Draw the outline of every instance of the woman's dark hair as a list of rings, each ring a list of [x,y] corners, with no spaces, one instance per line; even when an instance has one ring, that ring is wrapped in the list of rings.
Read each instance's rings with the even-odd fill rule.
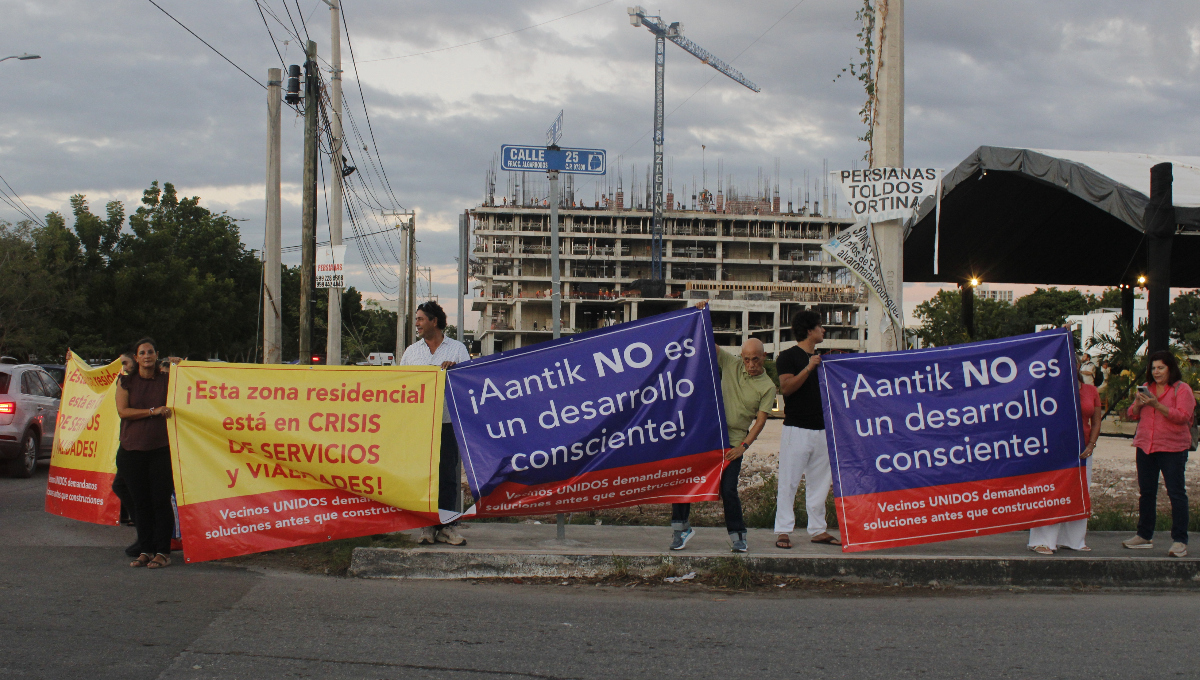
[[[1147,384],[1154,384],[1153,369],[1153,363],[1160,360],[1168,369],[1168,377],[1167,384],[1171,385],[1180,380],[1182,376],[1175,356],[1168,351],[1164,350],[1160,350],[1151,354],[1147,359],[1146,376],[1146,380]]]
[[[441,330],[445,329],[447,325],[447,317],[445,312],[441,306],[435,301],[428,301],[418,306],[417,310],[423,312],[427,317],[436,319],[437,328]]]
[[[156,340],[149,337],[143,337],[133,344],[130,352],[134,357],[136,359],[138,349],[144,344],[150,344],[156,353],[158,353]]]
[[[807,337],[810,331],[822,325],[821,315],[814,311],[809,310],[805,310],[796,313],[792,319],[792,325],[793,339],[797,342],[803,342]]]

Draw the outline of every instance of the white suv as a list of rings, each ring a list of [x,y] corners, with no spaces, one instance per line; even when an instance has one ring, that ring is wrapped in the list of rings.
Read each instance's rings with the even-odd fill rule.
[[[39,367],[28,364],[0,364],[0,459],[7,459],[9,473],[15,477],[30,477],[35,470],[38,458],[50,458],[61,394],[60,387],[51,375]]]

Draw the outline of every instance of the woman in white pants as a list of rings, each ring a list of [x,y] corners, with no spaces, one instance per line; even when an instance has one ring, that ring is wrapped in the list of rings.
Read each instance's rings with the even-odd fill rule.
[[[1030,529],[1028,548],[1042,555],[1053,555],[1059,546],[1078,551],[1091,551],[1086,542],[1087,518]],[[1103,412],[1097,388],[1093,385],[1085,383],[1082,375],[1079,370],[1080,363],[1077,358],[1077,375],[1080,386],[1081,416],[1086,445],[1079,455],[1085,462],[1087,482],[1090,486],[1091,459],[1100,431]]]

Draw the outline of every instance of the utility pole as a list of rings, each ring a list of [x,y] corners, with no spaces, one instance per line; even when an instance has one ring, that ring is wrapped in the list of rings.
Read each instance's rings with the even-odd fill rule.
[[[265,364],[281,364],[282,360],[281,298],[280,294],[281,278],[281,89],[282,71],[278,68],[270,68],[268,72],[268,124],[266,170],[266,216],[265,220],[263,325],[264,337],[263,355]]]
[[[404,350],[412,343],[413,326],[410,321],[413,311],[413,293],[414,273],[412,251],[416,240],[411,236],[415,231],[415,213],[392,212],[380,214],[384,217],[400,218],[407,217],[407,221],[402,221],[396,226],[400,233],[400,241],[401,251],[399,260],[398,283],[396,357],[398,362]]]
[[[406,330],[406,341],[408,345],[416,342],[415,330],[416,288],[416,262],[415,213],[410,219],[407,246],[407,285],[408,289],[407,300],[407,315],[409,320]]]
[[[551,242],[552,296],[552,324],[553,338],[557,340],[560,336],[561,306],[561,286],[559,220],[558,211],[559,193],[558,189],[559,179],[559,171],[554,170],[547,172],[550,185],[550,220]]]
[[[904,0],[876,0],[873,43],[877,46],[875,84],[877,98],[872,135],[871,168],[904,167]],[[874,225],[875,245],[887,292],[899,309],[903,311],[903,228],[900,220],[888,220]],[[867,348],[869,352],[891,351],[905,348],[904,338],[896,336],[903,331],[892,323],[881,300],[873,293],[869,293],[869,327]]]
[[[331,154],[331,168],[332,182],[329,210],[330,246],[342,246],[343,190],[343,174],[342,151],[343,146],[342,115],[342,75],[340,55],[340,0],[324,0],[330,8],[331,26],[331,53],[332,65],[330,98]],[[329,288],[328,293],[328,306],[326,356],[326,365],[342,365],[342,288]]]
[[[305,112],[302,215],[301,299],[299,327],[299,364],[312,365],[312,336],[314,304],[315,250],[317,195],[317,155],[318,151],[317,124],[319,98],[317,54],[317,44],[310,40],[306,46],[304,97]]]
[[[457,316],[458,338],[459,342],[465,342],[465,296],[467,292],[469,273],[469,230],[470,218],[469,211],[464,210],[459,219],[459,264],[457,294]]]

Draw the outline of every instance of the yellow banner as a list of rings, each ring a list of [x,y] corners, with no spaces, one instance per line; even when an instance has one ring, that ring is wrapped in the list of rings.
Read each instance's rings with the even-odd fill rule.
[[[174,410],[169,425],[175,487],[187,560],[203,560],[324,540],[435,524],[438,520],[438,468],[442,426],[444,373],[435,367],[290,366],[184,362],[172,368],[168,405]]]
[[[116,361],[106,366],[93,368],[68,351],[66,362],[66,376],[57,419],[47,490],[46,510],[51,513],[80,520],[103,524],[117,524],[120,506],[111,489],[116,470],[116,454],[119,443],[120,424],[115,405],[115,383],[121,372],[121,363]]]

